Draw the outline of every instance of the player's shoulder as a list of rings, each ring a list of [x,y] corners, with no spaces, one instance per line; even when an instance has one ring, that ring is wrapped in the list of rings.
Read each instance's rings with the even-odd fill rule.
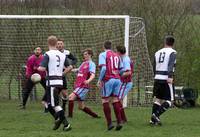
[[[35,59],[35,55],[33,54],[29,56],[28,59],[29,60],[34,60]]]
[[[47,55],[52,53],[52,50],[48,50],[50,51],[46,51],[45,54]]]
[[[99,54],[99,57],[105,57],[106,55],[106,51],[102,52]]]
[[[165,50],[166,49],[162,48],[158,50],[157,50],[155,54],[159,53]]]
[[[119,56],[117,53],[112,50],[106,50],[105,53],[106,58],[107,57],[112,56]]]
[[[130,63],[130,57],[128,55],[124,55],[126,56],[123,56],[123,58],[125,61],[129,61]]]
[[[66,56],[66,54],[61,52],[58,50],[57,51],[60,57],[61,55],[64,59]]]
[[[65,49],[63,53],[66,55],[70,55],[70,51]]]
[[[175,49],[171,48],[171,51],[175,53],[176,55],[177,51]]]
[[[90,65],[95,66],[96,66],[95,62],[91,60],[89,62]]]
[[[175,52],[177,51],[172,48],[163,48],[159,50],[157,51],[160,52],[162,51],[163,52]]]
[[[45,53],[45,54],[49,56],[57,54],[55,55],[64,55],[64,53],[63,53],[58,50],[50,50]]]

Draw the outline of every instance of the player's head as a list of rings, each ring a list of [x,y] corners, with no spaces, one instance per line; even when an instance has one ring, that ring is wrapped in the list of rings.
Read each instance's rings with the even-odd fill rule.
[[[60,51],[62,52],[64,49],[64,40],[59,38],[58,37],[57,42],[56,48]]]
[[[42,54],[42,50],[41,47],[37,47],[34,49],[34,53],[37,57]]]
[[[112,47],[112,43],[109,41],[105,41],[104,44],[104,49],[107,50],[111,49]]]
[[[171,35],[167,35],[165,38],[165,46],[170,46],[171,48],[174,44],[175,40],[173,36]]]
[[[57,42],[57,37],[52,35],[53,36],[49,36],[47,41],[49,48],[56,48]]]
[[[83,50],[83,58],[84,60],[88,60],[92,58],[93,54],[93,52],[91,48],[86,48],[88,49]]]
[[[126,49],[125,46],[118,46],[116,47],[118,54],[123,55],[126,53]]]

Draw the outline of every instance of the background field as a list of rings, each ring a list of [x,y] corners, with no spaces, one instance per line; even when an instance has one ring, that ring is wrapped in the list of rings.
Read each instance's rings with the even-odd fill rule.
[[[0,137],[46,137],[101,137],[136,137],[200,137],[200,127],[199,125],[200,121],[199,117],[200,113],[199,108],[191,109],[181,109],[173,108],[167,113],[162,116],[163,127],[152,127],[148,125],[148,122],[151,110],[150,108],[142,107],[138,107],[130,108],[126,109],[128,117],[128,122],[121,131],[114,131],[107,132],[101,106],[92,106],[93,109],[99,113],[103,117],[100,119],[94,119],[75,109],[74,118],[69,120],[72,125],[73,130],[69,132],[64,132],[60,129],[56,131],[51,130],[53,124],[53,120],[49,114],[44,114],[40,104],[34,102],[28,104],[27,110],[19,110],[17,107],[18,102],[12,101],[0,101],[0,133]]]

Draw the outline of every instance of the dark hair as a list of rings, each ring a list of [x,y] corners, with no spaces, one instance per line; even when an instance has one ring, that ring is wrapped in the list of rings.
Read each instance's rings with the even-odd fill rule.
[[[41,50],[43,49],[39,46],[35,47],[34,50],[36,50],[38,48],[42,49]]]
[[[122,53],[120,54],[125,54],[126,52],[126,50],[125,46],[117,46],[116,48],[118,52]]]
[[[105,41],[104,44],[104,48],[107,49],[111,49],[112,43],[109,41]]]
[[[83,50],[83,53],[86,52],[90,55],[93,56],[93,52],[91,48],[87,48]]]
[[[57,41],[61,41],[63,42],[65,41],[61,38],[58,38]]]
[[[174,37],[172,35],[168,35],[166,36],[165,37],[165,44],[169,46],[173,46],[173,45],[175,41]]]

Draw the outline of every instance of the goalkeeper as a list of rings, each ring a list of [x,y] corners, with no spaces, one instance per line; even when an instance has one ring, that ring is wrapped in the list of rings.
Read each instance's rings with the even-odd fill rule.
[[[37,73],[41,76],[41,79],[40,84],[44,87],[42,88],[46,89],[46,82],[45,78],[46,74],[45,72],[41,72],[37,71],[37,69],[43,58],[42,51],[43,50],[39,47],[36,47],[34,50],[34,54],[29,57],[26,63],[26,67],[25,82],[22,89],[22,104],[21,102],[20,107],[21,109],[25,109],[26,108],[26,104],[29,96],[35,84],[31,79],[32,74]],[[46,96],[44,95],[42,99],[43,103],[46,102]]]

